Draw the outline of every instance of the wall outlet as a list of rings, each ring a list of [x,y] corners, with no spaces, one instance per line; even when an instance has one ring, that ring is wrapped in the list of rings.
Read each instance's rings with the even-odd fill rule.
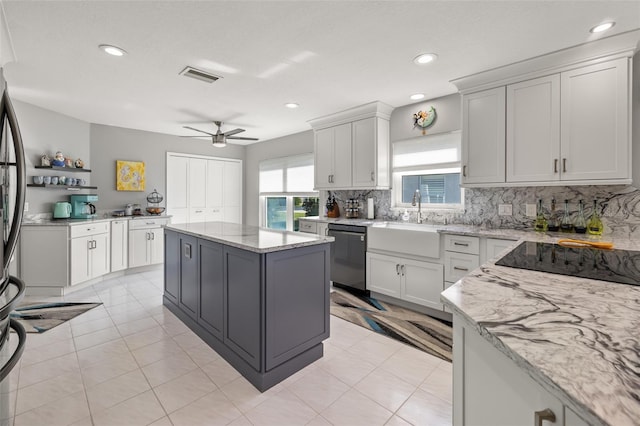
[[[24,204],[24,212],[28,212],[29,208],[29,204],[30,203],[26,202]]]
[[[536,205],[534,204],[525,204],[526,211],[525,213],[527,217],[536,217]]]
[[[499,204],[498,209],[498,215],[501,216],[512,216],[512,205],[510,204]]]

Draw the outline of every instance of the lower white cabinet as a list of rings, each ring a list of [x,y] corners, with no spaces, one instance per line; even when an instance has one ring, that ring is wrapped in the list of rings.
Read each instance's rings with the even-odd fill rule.
[[[110,226],[109,222],[100,222],[91,224],[74,225],[70,227],[70,233],[71,237],[70,246],[71,269],[70,280],[70,284],[73,285],[104,275],[110,271]]]
[[[485,256],[481,263],[487,260],[496,260],[500,255],[504,254],[507,249],[512,247],[515,245],[515,241],[511,240],[498,239],[492,238],[487,238],[485,242]]]
[[[128,265],[128,220],[115,220],[111,222],[111,272],[114,272],[126,269]]]
[[[369,290],[432,308],[442,310],[442,305],[440,301],[440,294],[443,290],[443,264],[415,260],[392,256],[375,253],[367,253],[367,286]]]
[[[328,235],[328,223],[314,220],[306,220],[302,218],[299,221],[299,232],[302,232],[316,234],[320,236],[324,236]]]
[[[162,227],[168,223],[168,219],[143,219],[139,220],[132,220],[129,226],[128,263],[130,268],[158,264],[163,262],[164,252],[164,235]]]
[[[586,426],[587,424],[560,400],[548,392],[510,359],[486,340],[474,329],[462,324],[462,319],[456,316],[454,320],[453,363],[453,425],[458,426],[468,425],[481,426],[543,425],[548,426]],[[534,422],[536,413],[544,413],[547,409],[555,415],[555,422],[546,421]]]

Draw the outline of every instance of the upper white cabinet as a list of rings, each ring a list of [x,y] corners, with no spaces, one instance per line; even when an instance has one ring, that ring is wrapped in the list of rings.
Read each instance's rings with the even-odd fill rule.
[[[496,186],[631,184],[631,58],[635,52],[637,41],[633,36],[623,34],[517,63],[452,81],[463,95],[463,143],[462,147],[463,169],[462,185],[471,187]]]
[[[386,189],[390,188],[389,120],[392,107],[379,102],[373,102],[342,112],[309,121],[315,132],[314,152],[315,156],[315,189],[340,189],[361,188]]]
[[[461,180],[463,184],[475,184],[498,183],[505,182],[505,87],[501,87],[463,96],[463,119],[462,152],[463,167]]]

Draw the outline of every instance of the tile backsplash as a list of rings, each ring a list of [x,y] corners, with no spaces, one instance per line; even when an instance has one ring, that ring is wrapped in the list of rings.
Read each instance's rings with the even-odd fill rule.
[[[536,204],[538,198],[542,199],[545,212],[548,216],[552,198],[556,199],[556,210],[562,211],[564,207],[564,199],[568,200],[573,219],[577,213],[579,199],[585,202],[585,215],[587,219],[591,215],[593,200],[598,200],[598,208],[604,224],[604,235],[616,235],[627,236],[637,234],[640,238],[640,190],[632,186],[585,186],[557,187],[544,187],[474,188],[465,190],[465,210],[437,210],[423,209],[423,215],[427,222],[466,224],[492,228],[532,229],[533,218],[525,216],[525,204]],[[404,208],[392,208],[391,190],[342,190],[340,191],[321,191],[320,196],[323,207],[328,196],[334,195],[342,211],[348,198],[360,199],[361,217],[366,217],[367,198],[373,197],[375,206],[375,218],[400,221]],[[512,204],[513,216],[498,216],[498,204]],[[416,213],[415,208],[410,210],[410,221],[415,221]]]

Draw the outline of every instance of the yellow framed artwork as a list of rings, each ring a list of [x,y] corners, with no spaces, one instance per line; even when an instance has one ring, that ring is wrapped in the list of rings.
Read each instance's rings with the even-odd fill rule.
[[[116,191],[145,191],[145,166],[144,162],[116,160]]]

